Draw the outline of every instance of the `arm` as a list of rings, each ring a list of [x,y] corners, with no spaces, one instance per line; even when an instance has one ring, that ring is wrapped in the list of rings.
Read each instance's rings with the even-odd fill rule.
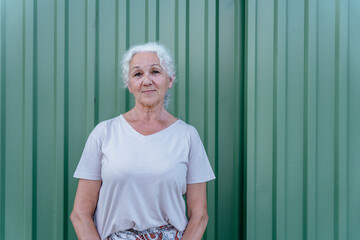
[[[206,194],[206,182],[201,183],[191,184],[187,184],[187,210],[189,221],[186,229],[183,236],[182,240],[201,240],[207,225],[208,219],[207,209]]]
[[[78,185],[74,203],[73,210],[70,217],[78,238],[80,240],[84,239],[89,240],[100,240],[100,238],[96,228],[94,224],[93,217],[94,213],[97,203],[102,180],[90,180],[80,179]]]

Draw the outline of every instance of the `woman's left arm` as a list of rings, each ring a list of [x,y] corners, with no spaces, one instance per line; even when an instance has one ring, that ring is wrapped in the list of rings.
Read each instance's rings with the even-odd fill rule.
[[[186,193],[187,200],[187,210],[189,221],[183,236],[182,240],[201,240],[206,228],[208,221],[207,207],[206,194],[206,182],[201,183],[191,184],[187,184],[187,195]]]

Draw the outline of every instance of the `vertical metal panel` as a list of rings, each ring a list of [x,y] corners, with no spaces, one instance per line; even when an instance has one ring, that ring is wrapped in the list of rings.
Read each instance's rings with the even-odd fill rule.
[[[14,161],[10,164],[5,164],[5,172],[23,172],[22,162],[23,150],[22,148],[18,148],[18,141],[17,136],[21,139],[23,138],[22,129],[23,122],[22,119],[22,79],[21,65],[22,59],[22,10],[19,11],[16,6],[19,3],[15,1],[11,3],[6,3],[5,9],[6,9],[5,29],[4,30],[5,34],[6,54],[5,58],[6,64],[5,71],[4,73],[6,78],[11,80],[7,81],[5,87],[6,95],[4,99],[6,103],[12,103],[13,107],[12,108],[6,107],[5,112],[5,121],[6,125],[5,130],[5,143],[7,143],[5,154],[5,158],[10,158]],[[21,216],[24,210],[23,200],[23,191],[17,191],[16,188],[8,188],[5,189],[5,201],[9,202],[5,207],[4,217],[5,217],[5,229],[8,229],[15,232],[17,224],[21,224]],[[5,184],[8,182],[14,182],[15,185],[22,186],[24,181],[23,176],[14,175],[5,175],[4,178]],[[16,214],[11,214],[12,210],[16,212]]]
[[[5,116],[6,104],[5,100],[6,94],[5,68],[6,64],[5,55],[6,51],[5,49],[6,45],[5,34],[5,23],[6,15],[5,6],[5,2],[1,0],[0,5],[0,14],[1,12],[0,21],[0,35],[1,33],[0,42],[0,73],[1,81],[0,88],[1,95],[0,99],[1,113],[0,111],[1,117],[0,131],[1,135],[0,156],[1,157],[0,168],[0,201],[1,199],[0,206],[0,238],[4,239],[5,235],[5,190],[6,192],[5,185],[5,160],[4,162],[5,156],[5,120]]]
[[[348,36],[340,39],[341,46],[348,55],[341,54],[342,59],[347,60],[348,64],[341,67],[339,72],[341,75],[340,81],[342,88],[341,95],[342,104],[340,110],[348,113],[347,118],[341,118],[343,124],[341,135],[342,144],[339,153],[347,155],[345,163],[345,167],[341,173],[339,180],[343,180],[340,190],[349,197],[346,199],[342,198],[340,203],[341,209],[347,210],[341,213],[342,225],[343,228],[341,232],[348,231],[347,235],[349,240],[359,238],[360,234],[360,216],[356,213],[360,212],[360,188],[357,186],[360,181],[360,175],[357,173],[360,168],[360,163],[359,159],[360,153],[360,112],[358,105],[360,102],[360,70],[359,66],[360,60],[360,48],[359,44],[360,38],[360,32],[358,26],[360,19],[359,13],[360,9],[360,2],[355,0],[351,0],[347,3],[341,3],[345,10],[348,10],[348,17],[347,21],[342,18],[341,19],[348,31]],[[347,135],[343,135],[346,131]],[[343,78],[347,76],[349,78]]]
[[[119,66],[122,54],[130,46],[148,41],[159,41],[167,46],[174,54],[177,64],[177,82],[172,90],[169,111],[197,128],[203,140],[218,180],[208,183],[208,208],[210,219],[204,239],[238,239],[241,233],[242,189],[242,129],[243,70],[242,57],[243,7],[240,1],[224,0],[199,1],[179,0],[111,0],[107,1],[91,0],[70,1],[66,0],[37,0],[25,1],[1,0],[0,8],[1,90],[1,143],[0,188],[1,198],[0,239],[10,239],[16,236],[21,239],[77,239],[68,217],[72,208],[77,182],[72,176],[78,162],[88,135],[98,122],[113,117],[130,109],[134,103],[134,99],[122,86]]]
[[[237,7],[239,3],[234,1],[220,1],[218,7],[218,54],[217,58],[218,64],[217,78],[218,103],[216,116],[218,129],[217,141],[218,145],[218,153],[219,161],[217,165],[218,187],[218,196],[217,200],[218,208],[218,213],[217,217],[218,223],[218,231],[217,235],[218,239],[238,239],[240,227],[239,224],[239,190],[240,186],[239,181],[239,172],[241,160],[240,129],[241,118],[240,107],[242,93],[240,76],[236,69],[241,68],[237,63],[240,56],[240,41],[237,41],[239,32],[239,26],[236,21],[239,21],[240,9]]]
[[[359,227],[360,219],[358,213],[360,196],[359,188],[355,188],[360,179],[355,173],[359,168],[360,129],[358,125],[360,112],[358,107],[360,86],[359,81],[359,49],[358,43],[360,34],[358,26],[360,6],[357,1],[291,1],[276,0],[272,1],[247,1],[247,25],[246,86],[247,102],[246,106],[247,174],[247,239],[356,239],[360,237]]]

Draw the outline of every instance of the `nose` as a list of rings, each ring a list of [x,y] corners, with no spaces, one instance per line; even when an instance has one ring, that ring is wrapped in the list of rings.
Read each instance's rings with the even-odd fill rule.
[[[143,85],[146,86],[152,85],[152,80],[150,74],[145,74],[143,82]]]

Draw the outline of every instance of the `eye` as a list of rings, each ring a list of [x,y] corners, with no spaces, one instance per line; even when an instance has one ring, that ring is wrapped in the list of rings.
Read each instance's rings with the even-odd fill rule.
[[[152,74],[159,74],[161,72],[155,69],[153,71],[152,69]]]
[[[134,77],[140,77],[141,75],[141,73],[140,72],[136,72],[134,75]]]

